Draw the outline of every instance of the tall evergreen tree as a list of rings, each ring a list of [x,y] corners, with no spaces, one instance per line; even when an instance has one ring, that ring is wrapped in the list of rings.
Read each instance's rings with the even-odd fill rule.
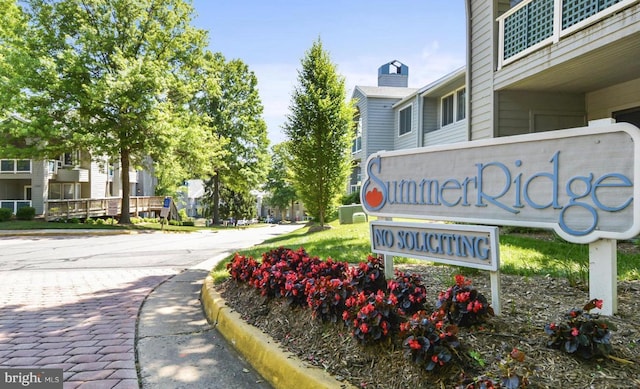
[[[24,102],[24,115],[31,121],[22,129],[26,138],[31,139],[29,153],[34,157],[52,157],[74,149],[85,149],[98,156],[105,155],[119,158],[122,184],[122,223],[129,223],[130,167],[141,167],[148,155],[158,166],[173,163],[176,169],[188,163],[198,170],[216,155],[217,144],[210,141],[210,134],[188,110],[187,102],[194,92],[191,80],[206,43],[206,33],[190,26],[193,10],[190,4],[182,0],[24,0],[30,30],[27,39],[28,51],[33,59],[32,66],[21,69],[20,85]]]
[[[345,187],[350,167],[350,148],[353,107],[347,103],[344,77],[338,75],[328,53],[323,49],[322,42],[318,39],[307,52],[301,62],[302,68],[298,73],[298,86],[294,89],[290,111],[283,129],[290,140],[291,166],[294,184],[300,198],[311,215],[323,226],[328,214],[336,204]]]

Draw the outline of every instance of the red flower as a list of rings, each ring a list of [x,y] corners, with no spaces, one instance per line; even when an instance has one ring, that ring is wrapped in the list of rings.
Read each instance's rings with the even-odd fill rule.
[[[470,292],[461,292],[456,295],[456,301],[461,302],[465,302],[469,300],[470,298]]]
[[[419,341],[418,341],[415,339],[411,339],[408,341],[408,345],[409,345],[411,349],[418,350],[422,348],[422,346]]]
[[[571,331],[571,335],[575,337],[579,335],[579,330],[575,327],[573,327]]]
[[[369,331],[368,325],[366,323],[362,323],[359,327],[360,331],[364,334],[368,333]]]

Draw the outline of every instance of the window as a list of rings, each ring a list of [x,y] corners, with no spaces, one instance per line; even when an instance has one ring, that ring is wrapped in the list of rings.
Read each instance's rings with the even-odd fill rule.
[[[69,153],[64,153],[64,154],[60,156],[59,161],[61,162],[61,166],[75,166],[79,164],[80,158],[80,154],[77,150],[73,152]]]
[[[356,153],[361,151],[362,147],[362,121],[360,117],[358,115],[356,123],[356,135],[352,142],[352,150],[351,148],[352,153]]]
[[[458,90],[456,93],[456,104],[457,108],[456,111],[456,119],[457,121],[462,120],[466,117],[466,89],[465,88]]]
[[[441,101],[441,127],[443,127],[466,118],[466,88],[461,88],[455,92],[443,97]]]
[[[447,96],[442,99],[442,127],[450,124],[454,122],[454,95],[452,94]]]
[[[412,132],[411,131],[412,122],[411,124],[412,117],[412,106],[407,107],[407,108],[400,110],[399,115],[399,136]]]
[[[49,187],[49,199],[56,200],[62,199],[61,190],[61,184],[57,183],[51,183]]]
[[[5,172],[14,173],[15,171],[15,160],[1,160],[0,163],[0,170],[1,172]]]

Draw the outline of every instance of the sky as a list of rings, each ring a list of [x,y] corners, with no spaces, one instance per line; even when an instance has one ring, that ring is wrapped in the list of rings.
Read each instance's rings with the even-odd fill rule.
[[[301,68],[301,61],[316,40],[320,39],[337,71],[345,80],[346,98],[350,98],[356,85],[377,86],[377,68],[393,60],[398,60],[409,67],[409,87],[420,88],[465,65],[465,2],[461,0],[395,0],[391,1],[369,0],[240,0],[233,1],[208,0],[191,0],[195,11],[194,26],[209,31],[209,50],[222,53],[227,59],[240,59],[256,74],[271,145],[287,140],[282,128],[289,112],[292,92],[298,84],[298,72]]]

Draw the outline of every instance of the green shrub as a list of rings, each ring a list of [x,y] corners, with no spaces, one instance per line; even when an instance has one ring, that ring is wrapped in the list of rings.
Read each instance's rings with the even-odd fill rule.
[[[87,218],[84,223],[88,225],[92,225],[96,224],[95,220],[90,218]]]
[[[80,220],[79,219],[74,217],[75,218],[71,218],[67,220],[67,223],[72,224],[79,224],[80,222]]]
[[[195,226],[195,221],[193,220],[186,220],[182,222],[182,226]]]
[[[7,221],[9,221],[11,218],[13,214],[11,210],[6,208],[0,208],[0,222]]]
[[[26,207],[22,207],[17,210],[16,214],[16,218],[19,220],[33,220],[35,217],[35,208],[28,206]]]
[[[181,226],[184,224],[180,221],[176,220],[169,220],[169,225],[176,226]]]

